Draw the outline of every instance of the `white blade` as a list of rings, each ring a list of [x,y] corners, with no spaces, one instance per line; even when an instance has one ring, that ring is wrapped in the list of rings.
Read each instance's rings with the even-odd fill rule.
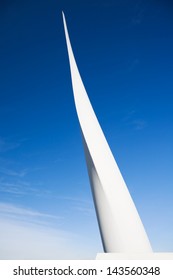
[[[73,90],[76,108],[82,132],[86,159],[89,177],[93,195],[98,221],[104,249],[107,252],[135,253],[139,252],[143,253],[152,251],[149,241],[142,223],[132,199],[110,149],[94,112],[88,97],[78,70],[72,50],[67,28],[64,13],[63,15],[63,19],[67,46],[69,58]]]

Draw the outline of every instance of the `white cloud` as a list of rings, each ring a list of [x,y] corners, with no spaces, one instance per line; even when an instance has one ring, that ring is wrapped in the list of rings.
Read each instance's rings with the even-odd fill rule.
[[[126,125],[130,126],[135,130],[142,130],[147,127],[147,122],[144,120],[140,118],[138,118],[137,113],[136,114],[135,110],[131,110],[131,112],[130,110],[122,120]]]
[[[136,120],[135,120],[131,123],[134,125],[134,129],[136,130],[140,130],[144,129],[147,125],[146,121],[138,119]]]
[[[22,170],[18,171],[10,170],[12,169],[2,168],[1,166],[0,170],[0,174],[1,173],[8,176],[20,177],[24,177],[27,173],[28,172],[27,169]]]
[[[13,182],[8,182],[3,180],[5,179],[1,178],[0,179],[0,192],[7,193],[14,195],[28,195],[31,191],[30,187],[26,185],[27,184],[21,182],[17,180],[16,182],[16,180]],[[32,189],[32,195],[34,192]],[[36,193],[36,190],[35,191]]]
[[[60,259],[69,258],[73,257],[74,249],[68,243],[69,238],[67,233],[56,230],[50,229],[46,227],[37,226],[29,223],[16,222],[9,220],[0,219],[1,228],[0,237],[0,259]]]
[[[74,233],[66,231],[54,227],[50,225],[49,220],[55,218],[54,216],[47,214],[23,208],[12,204],[0,203],[0,229],[1,227],[0,236],[0,259],[91,259],[96,257],[96,250],[90,240],[85,237],[77,235]],[[40,224],[40,218],[45,223]],[[58,220],[55,220],[55,225],[58,225]]]
[[[20,142],[11,142],[4,138],[0,136],[0,153],[15,149],[19,147],[21,145]]]
[[[11,217],[12,218],[19,218],[24,217],[25,219],[25,220],[29,218],[51,218],[56,219],[61,218],[53,215],[43,213],[36,211],[30,210],[32,209],[27,209],[17,206],[14,205],[9,203],[0,203],[0,212],[2,216],[4,213],[5,217],[7,215]]]

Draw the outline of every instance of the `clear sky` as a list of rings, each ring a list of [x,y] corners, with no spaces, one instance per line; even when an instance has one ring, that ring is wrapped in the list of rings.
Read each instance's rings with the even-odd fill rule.
[[[0,259],[25,258],[42,259],[95,258],[97,252],[102,252],[102,248],[86,168],[79,126],[73,99],[68,59],[61,12],[64,11],[74,52],[83,81],[96,114],[142,219],[154,250],[159,251],[173,251],[173,80],[173,6],[170,1],[138,0],[32,0],[28,1],[18,0],[8,0],[0,2]]]

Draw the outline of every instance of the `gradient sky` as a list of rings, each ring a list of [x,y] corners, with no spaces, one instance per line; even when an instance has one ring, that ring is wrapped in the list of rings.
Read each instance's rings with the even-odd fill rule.
[[[39,0],[8,0],[0,2],[0,259],[24,259],[28,258],[41,259],[95,258],[97,252],[101,252],[102,248],[86,168],[79,126],[74,105],[61,11],[65,13],[72,45],[78,66],[91,102],[142,219],[154,250],[159,251],[173,251],[173,76],[173,6],[170,1],[138,0]]]

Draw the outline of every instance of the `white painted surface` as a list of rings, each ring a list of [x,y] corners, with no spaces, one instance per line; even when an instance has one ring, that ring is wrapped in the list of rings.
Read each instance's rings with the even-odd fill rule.
[[[132,254],[126,253],[125,254],[121,253],[98,253],[96,257],[96,260],[173,260],[173,253],[167,252],[169,253],[136,253]]]
[[[64,14],[63,15],[63,19],[67,46],[69,58],[72,82],[75,104],[83,136],[86,160],[90,182],[91,186],[99,225],[100,231],[105,252],[135,253],[144,252],[152,252],[150,244],[144,228],[132,199],[106,140],[95,114],[91,105],[77,67],[71,46],[65,19]]]

